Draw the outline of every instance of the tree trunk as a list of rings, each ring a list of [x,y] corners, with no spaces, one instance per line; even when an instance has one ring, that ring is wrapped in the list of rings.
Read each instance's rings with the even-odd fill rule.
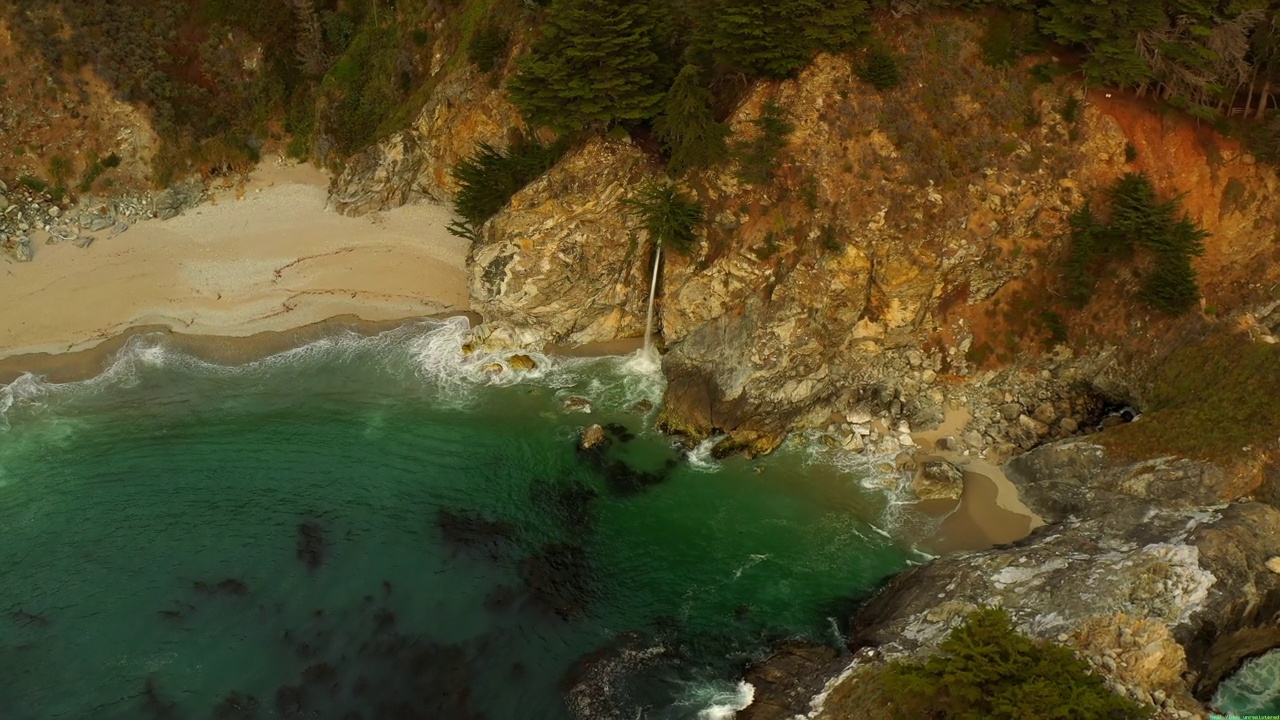
[[[1271,83],[1268,77],[1264,82],[1260,95],[1259,104],[1257,110],[1256,118],[1260,120],[1264,117],[1265,111],[1269,102],[1269,95]]]

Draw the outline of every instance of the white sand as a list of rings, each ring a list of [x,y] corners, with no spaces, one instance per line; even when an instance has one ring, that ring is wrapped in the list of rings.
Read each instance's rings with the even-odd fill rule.
[[[325,208],[327,178],[312,166],[266,167],[264,163],[241,194],[231,189],[218,194],[213,201],[168,221],[148,220],[111,239],[102,232],[89,248],[37,242],[32,263],[0,262],[0,358],[31,353],[63,353],[91,347],[134,326],[163,326],[185,334],[239,337],[300,327],[341,315],[372,321],[401,319],[468,309],[465,268],[468,243],[444,230],[451,216],[445,208],[420,204],[360,218],[347,218]]]

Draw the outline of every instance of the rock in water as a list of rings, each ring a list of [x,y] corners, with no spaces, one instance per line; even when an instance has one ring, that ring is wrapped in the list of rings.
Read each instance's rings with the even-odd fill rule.
[[[587,399],[577,396],[570,396],[564,400],[563,405],[565,411],[591,413],[593,408],[591,404]]]
[[[511,370],[530,371],[536,369],[537,365],[535,361],[528,355],[522,354],[517,354],[508,358],[508,365]]]
[[[924,461],[920,466],[920,470],[913,485],[913,489],[918,497],[923,500],[932,499],[943,499],[958,500],[963,492],[963,474],[960,468],[949,462],[938,460]]]
[[[584,450],[590,450],[595,448],[608,441],[608,439],[604,430],[599,424],[593,424],[582,431],[579,447]]]
[[[323,528],[315,522],[305,522],[298,525],[296,556],[309,569],[314,570],[323,564],[324,556],[327,545]]]

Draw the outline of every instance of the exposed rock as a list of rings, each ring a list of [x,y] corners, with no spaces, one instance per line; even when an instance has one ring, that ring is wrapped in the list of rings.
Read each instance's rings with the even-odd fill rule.
[[[1016,421],[1023,414],[1023,410],[1022,406],[1016,403],[1005,403],[999,407],[999,411],[1004,420],[1011,422]]]
[[[522,125],[518,110],[507,100],[505,88],[491,86],[487,75],[478,71],[469,63],[461,63],[441,81],[411,127],[395,134],[347,160],[342,173],[332,184],[330,201],[335,209],[344,214],[359,215],[373,211],[390,209],[423,198],[444,202],[451,200],[456,187],[450,172],[458,161],[474,152],[477,144],[483,142],[501,148],[506,146],[508,130]]]
[[[591,413],[593,408],[590,402],[585,398],[578,396],[571,396],[564,399],[562,406],[566,411],[575,412]]]
[[[821,690],[827,678],[839,671],[845,663],[834,649],[827,646],[802,642],[789,642],[776,647],[770,656],[748,667],[743,679],[755,688],[755,695],[752,703],[735,715],[736,720],[789,720],[808,711],[810,699]]]
[[[530,371],[537,368],[537,363],[529,355],[521,354],[516,354],[507,358],[507,363],[511,370],[516,371]]]
[[[649,282],[648,252],[626,253],[627,239],[641,232],[634,214],[622,201],[650,173],[644,153],[630,142],[612,142],[596,139],[563,159],[555,168],[515,195],[509,206],[483,226],[483,240],[472,247],[468,265],[472,308],[490,320],[478,329],[479,337],[491,346],[539,347],[548,343],[573,345],[643,334]]]
[[[585,428],[582,432],[579,444],[579,447],[584,450],[591,450],[604,443],[607,442],[608,438],[602,426],[598,424],[594,424]]]
[[[1280,574],[1280,557],[1272,557],[1266,561],[1266,567],[1273,572]]]
[[[942,460],[930,460],[920,463],[920,471],[911,488],[920,499],[945,499],[958,500],[963,492],[964,485],[962,472],[960,468],[949,462]]]

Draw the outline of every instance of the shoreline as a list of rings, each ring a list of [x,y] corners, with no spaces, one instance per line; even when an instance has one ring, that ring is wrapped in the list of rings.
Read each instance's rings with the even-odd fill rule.
[[[421,204],[352,219],[327,208],[327,175],[310,165],[262,166],[256,168],[244,186],[216,191],[210,201],[169,220],[147,220],[83,249],[66,242],[49,244],[40,234],[31,263],[0,262],[0,361],[10,375],[18,357],[47,368],[58,362],[39,358],[119,346],[121,337],[151,330],[196,337],[251,338],[266,332],[287,333],[331,320],[353,318],[363,323],[402,323],[411,318],[461,314],[470,310],[465,266],[469,243],[446,232],[452,215],[445,207]]]

